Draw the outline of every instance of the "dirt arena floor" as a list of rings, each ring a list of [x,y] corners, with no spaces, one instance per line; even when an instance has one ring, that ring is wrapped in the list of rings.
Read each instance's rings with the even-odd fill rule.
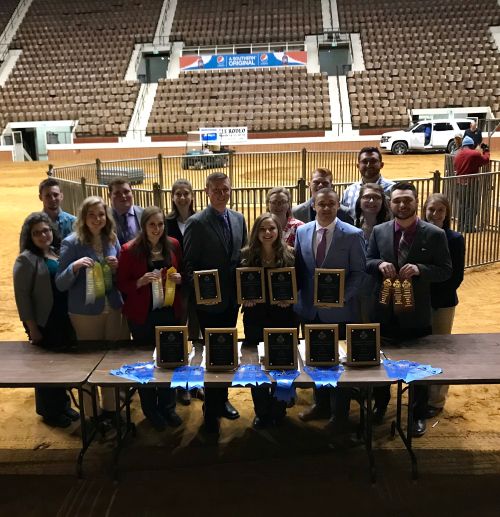
[[[349,475],[339,484],[351,500],[358,497],[366,515],[421,515],[410,510],[421,506],[427,514],[471,515],[474,509],[465,496],[469,485],[463,475],[484,474],[482,485],[486,499],[482,515],[500,515],[500,502],[495,509],[500,463],[500,386],[452,386],[445,412],[429,424],[427,434],[414,444],[420,451],[421,469],[428,477],[416,490],[409,481],[409,465],[400,440],[389,440],[388,426],[377,427],[374,445],[378,455],[384,455],[382,478],[386,480],[368,497],[356,490],[366,491],[365,478],[366,459],[359,447],[348,462],[344,456],[344,448],[332,442],[322,429],[322,424],[302,424],[296,416],[311,402],[311,390],[299,391],[296,406],[290,410],[285,432],[254,433],[251,429],[253,412],[249,390],[231,389],[230,397],[243,416],[235,422],[223,422],[218,447],[207,446],[198,432],[201,421],[201,403],[195,400],[189,408],[177,407],[186,424],[177,430],[155,433],[143,419],[136,401],[133,406],[132,418],[138,425],[138,436],[128,448],[123,464],[137,476],[135,485],[126,474],[119,489],[109,481],[110,443],[102,442],[93,446],[86,461],[88,472],[108,479],[97,485],[92,480],[76,483],[72,477],[75,456],[80,444],[77,425],[66,430],[53,430],[45,426],[35,414],[33,391],[28,389],[0,389],[0,473],[4,492],[9,494],[0,504],[0,515],[159,515],[147,501],[136,512],[129,496],[130,490],[141,487],[161,506],[163,485],[155,473],[168,463],[169,473],[165,474],[165,482],[179,485],[179,475],[185,482],[186,491],[196,486],[197,480],[211,478],[231,488],[230,502],[239,494],[251,500],[262,495],[265,488],[259,482],[259,468],[276,468],[266,477],[270,483],[278,482],[281,469],[285,469],[290,483],[300,484],[305,480],[293,469],[299,466],[313,476],[323,494],[317,501],[328,502],[329,486],[324,480],[329,467],[318,461],[331,451],[341,450],[334,458],[338,468],[349,462]],[[5,238],[0,261],[0,340],[24,340],[25,335],[15,307],[12,283],[12,267],[18,252],[18,238],[22,221],[29,212],[41,209],[36,185],[45,177],[46,163],[0,165],[0,227]],[[453,333],[500,332],[500,264],[467,270],[460,291]],[[444,155],[385,156],[384,176],[391,178],[428,177],[432,171],[443,170]],[[442,493],[451,504],[433,507],[440,512],[427,511],[425,488],[440,490],[439,472],[455,480],[451,485],[441,487]],[[43,511],[27,511],[15,494],[16,480],[10,475],[25,474],[24,483],[35,504],[47,505]],[[53,505],[44,500],[52,481],[39,481],[38,474],[51,474],[60,490]],[[217,505],[221,496],[200,488],[207,501]],[[238,512],[222,511],[219,515],[251,515],[250,508],[240,508]],[[139,473],[147,470],[153,472],[154,482],[146,483]],[[284,505],[293,515],[312,508]],[[372,496],[377,501],[379,514],[368,503]],[[199,468],[198,477],[191,477],[189,466]],[[200,501],[192,501],[193,508],[199,509]],[[291,498],[296,495],[290,490],[283,494]],[[235,465],[238,476],[234,477],[231,465]],[[390,474],[392,464],[399,474]],[[118,503],[118,489],[123,499]],[[247,467],[252,474],[244,474]]]

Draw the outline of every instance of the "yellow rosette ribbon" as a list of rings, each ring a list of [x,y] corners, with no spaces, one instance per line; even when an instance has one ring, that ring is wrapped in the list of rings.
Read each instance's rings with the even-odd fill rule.
[[[168,278],[171,273],[176,273],[177,271],[175,267],[170,267],[166,272],[165,290],[164,288],[165,295],[164,302],[164,306],[172,306],[174,302],[176,288],[176,284]]]

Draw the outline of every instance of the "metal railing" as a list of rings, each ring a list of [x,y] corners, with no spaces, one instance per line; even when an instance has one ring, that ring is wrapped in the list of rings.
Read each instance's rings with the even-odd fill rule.
[[[18,4],[11,17],[8,23],[4,28],[2,32],[2,37],[0,40],[0,63],[3,62],[9,51],[10,41],[7,41],[7,35],[14,26],[18,19],[22,10],[25,6],[25,4],[30,0],[21,0]],[[13,34],[11,40],[12,39],[15,34]]]
[[[422,214],[423,204],[430,194],[440,192],[447,196],[451,207],[451,228],[464,234],[466,248],[465,268],[472,267],[500,261],[500,161],[492,162],[493,172],[486,172],[468,176],[443,176],[437,171],[429,178],[409,178],[417,190],[419,201],[419,214]],[[227,167],[222,170],[232,173],[233,185],[230,207],[242,213],[250,229],[258,215],[266,210],[266,194],[271,187],[279,185],[285,186],[290,190],[294,206],[304,201],[310,196],[304,178],[291,175],[282,177],[263,167],[273,163],[281,164],[284,171],[288,166],[293,171],[312,170],[315,166],[335,165],[349,163],[349,153],[345,156],[322,152],[312,153],[292,152],[288,153],[272,153],[276,162],[268,161],[258,153],[251,153],[236,167],[231,171]],[[100,163],[108,168],[114,164],[120,166],[143,167],[148,177],[141,185],[133,186],[135,203],[141,206],[159,205],[167,214],[172,208],[171,184],[174,177],[174,158],[178,167],[182,157],[163,157]],[[54,176],[60,180],[64,195],[64,208],[75,215],[81,203],[88,195],[99,195],[109,203],[108,187],[97,183],[95,163],[54,169]],[[188,177],[193,181],[195,210],[206,208],[208,200],[204,190],[206,174],[214,170],[181,171],[195,174]],[[333,186],[340,196],[357,177],[335,182]],[[340,179],[342,168],[334,175]],[[160,167],[161,173],[157,176],[155,167]],[[162,178],[162,183],[151,180]]]

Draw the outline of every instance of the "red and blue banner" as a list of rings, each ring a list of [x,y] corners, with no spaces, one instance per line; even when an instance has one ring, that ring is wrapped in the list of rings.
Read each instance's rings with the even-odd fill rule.
[[[181,71],[225,69],[242,68],[272,67],[293,66],[306,66],[307,62],[307,51],[290,51],[288,52],[269,52],[245,54],[227,54],[205,55],[192,55],[180,57],[180,67]]]

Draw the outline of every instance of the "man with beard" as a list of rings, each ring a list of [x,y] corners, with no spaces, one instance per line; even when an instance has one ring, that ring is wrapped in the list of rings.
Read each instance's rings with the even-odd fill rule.
[[[451,275],[452,266],[445,233],[442,229],[420,220],[417,216],[418,199],[416,190],[413,184],[406,182],[398,182],[391,189],[390,207],[395,219],[374,227],[370,240],[367,255],[367,272],[377,278],[378,291],[375,299],[379,301],[379,290],[384,280],[388,278],[392,280],[410,280],[413,286],[414,304],[413,310],[395,313],[392,302],[385,306],[376,301],[375,320],[381,323],[381,334],[384,339],[397,343],[403,340],[425,336],[432,333],[432,312],[430,296],[430,283],[446,281]],[[423,386],[416,386],[415,393],[414,424],[412,431],[414,437],[422,436],[426,429],[425,417],[428,397],[427,388]],[[374,390],[375,405],[374,416],[375,422],[382,422],[390,397],[390,387],[381,387]]]
[[[359,194],[362,185],[368,183],[374,183],[380,185],[388,197],[394,182],[383,178],[380,172],[384,165],[380,150],[376,147],[363,147],[358,154],[358,169],[361,175],[361,180],[352,184],[345,190],[342,198],[341,205],[348,213],[351,218],[355,221],[355,207]]]

